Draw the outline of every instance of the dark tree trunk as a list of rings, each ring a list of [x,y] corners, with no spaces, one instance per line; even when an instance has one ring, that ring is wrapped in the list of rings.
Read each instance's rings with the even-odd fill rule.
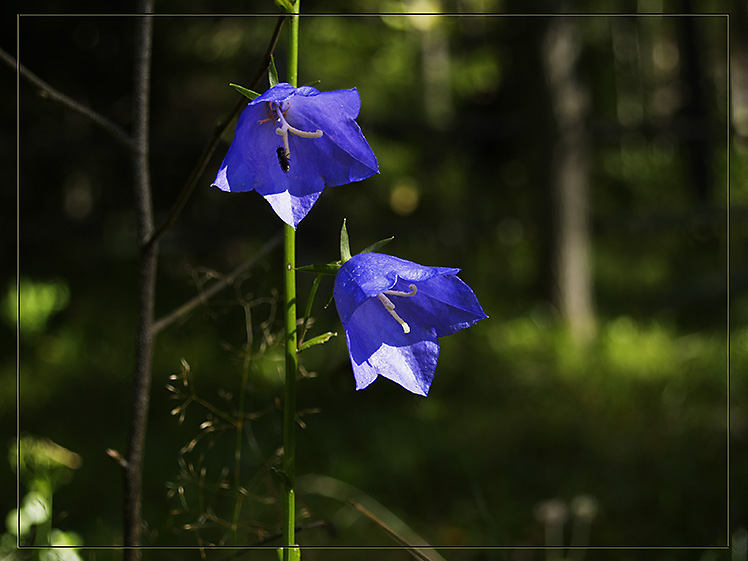
[[[682,54],[681,76],[686,88],[686,103],[681,112],[681,116],[686,122],[687,131],[691,131],[685,141],[685,148],[688,155],[687,160],[686,178],[690,181],[698,202],[707,204],[711,202],[712,196],[711,191],[712,175],[710,171],[711,166],[712,144],[711,140],[713,132],[708,119],[704,78],[700,55],[698,16],[678,18],[678,40]],[[690,0],[682,0],[683,14],[693,14],[693,8]]]

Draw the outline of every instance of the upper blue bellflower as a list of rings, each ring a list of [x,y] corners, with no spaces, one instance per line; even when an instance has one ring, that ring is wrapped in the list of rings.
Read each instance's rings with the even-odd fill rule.
[[[470,287],[456,276],[460,269],[424,266],[392,256],[376,253],[362,253],[352,257],[343,263],[335,278],[334,295],[337,309],[344,328],[357,389],[365,388],[381,375],[399,384],[415,394],[427,395],[435,373],[439,350],[438,338],[455,333],[487,317]]]
[[[355,120],[360,111],[360,97],[356,89],[323,92],[308,86],[297,88],[287,83],[279,83],[251,101],[241,114],[236,127],[234,139],[220,167],[213,185],[225,191],[238,192],[255,190],[265,198],[283,221],[295,228],[315,203],[325,186],[336,186],[364,179],[378,172],[378,162]]]

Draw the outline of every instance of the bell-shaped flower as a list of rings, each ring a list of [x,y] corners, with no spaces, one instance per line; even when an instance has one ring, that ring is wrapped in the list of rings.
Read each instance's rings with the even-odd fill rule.
[[[287,83],[279,83],[251,101],[241,114],[236,127],[234,139],[212,185],[225,191],[240,192],[255,190],[265,198],[283,221],[295,228],[315,203],[325,186],[336,186],[364,179],[378,172],[378,162],[355,120],[360,111],[360,98],[356,89],[323,92],[308,86],[297,88]]]
[[[336,275],[334,286],[334,296],[338,312],[344,328],[357,389],[364,389],[379,376],[387,377],[415,394],[427,395],[435,373],[439,351],[438,338],[455,333],[487,317],[470,287],[456,276],[460,269],[424,266],[392,256],[376,253],[361,253],[344,262]]]

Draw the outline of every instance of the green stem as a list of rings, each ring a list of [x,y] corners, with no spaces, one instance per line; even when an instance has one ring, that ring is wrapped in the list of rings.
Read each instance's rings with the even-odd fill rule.
[[[298,87],[298,49],[299,27],[299,16],[300,0],[296,0],[293,5],[294,13],[289,15],[289,48],[287,74],[288,83],[295,87]]]
[[[290,550],[295,544],[294,530],[295,526],[295,492],[294,488],[295,472],[295,442],[296,380],[298,367],[297,352],[296,282],[295,273],[295,231],[291,226],[285,225],[285,269],[286,343],[285,363],[286,371],[285,379],[283,469],[288,478],[285,485],[284,502],[284,509],[285,517],[283,531],[283,542],[284,548],[283,561],[289,561]]]
[[[284,493],[284,508],[285,518],[283,528],[283,561],[291,561],[294,557],[295,533],[295,451],[296,381],[298,368],[297,349],[297,335],[295,237],[296,232],[293,227],[285,224],[284,229],[284,276],[286,323],[285,382],[283,457],[283,470],[287,476]],[[290,14],[288,67],[287,74],[288,83],[296,87],[298,82],[298,41],[300,0],[295,0],[293,5],[294,13]]]

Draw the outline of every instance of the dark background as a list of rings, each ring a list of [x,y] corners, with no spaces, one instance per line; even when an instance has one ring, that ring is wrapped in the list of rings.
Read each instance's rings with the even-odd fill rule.
[[[422,399],[383,379],[356,393],[343,337],[304,352],[298,401],[305,428],[297,433],[300,524],[326,520],[331,526],[299,532],[301,546],[396,546],[378,525],[345,502],[354,499],[403,536],[410,530],[435,547],[575,545],[614,548],[587,552],[588,559],[729,559],[719,547],[744,537],[748,516],[744,481],[748,471],[744,370],[748,364],[748,270],[745,265],[748,159],[746,7],[738,2],[609,3],[610,14],[589,15],[587,2],[567,3],[577,17],[509,15],[528,8],[521,2],[361,3],[347,16],[348,4],[307,1],[301,10],[310,15],[301,21],[300,81],[327,90],[357,87],[363,103],[358,122],[379,160],[381,174],[358,183],[327,189],[298,229],[298,264],[337,260],[338,232],[346,217],[354,252],[382,238],[396,236],[384,251],[427,265],[458,267],[491,318],[444,340],[431,395]],[[121,543],[122,477],[105,450],[126,448],[134,351],[137,245],[130,159],[121,146],[82,117],[40,96],[37,88],[21,80],[18,91],[18,244],[21,292],[19,433],[52,440],[83,459],[54,493],[54,526],[76,534],[87,548]],[[270,474],[281,442],[280,248],[236,283],[157,337],[145,472],[146,545],[159,547],[252,544],[280,529],[279,484]],[[239,95],[227,83],[249,84],[276,23],[274,4],[156,2],[158,13],[267,12],[265,16],[161,16],[155,20],[151,112],[151,166],[156,223],[164,221],[216,125]],[[175,226],[164,236],[159,260],[156,315],[163,316],[251,256],[281,229],[281,222],[257,193],[227,194],[209,186],[234,132],[232,126]],[[130,130],[134,23],[132,16],[20,16],[20,61],[50,85]],[[15,238],[13,70],[4,66],[2,156],[5,179],[3,256],[11,264]],[[0,414],[11,445],[15,420],[15,277],[7,267]],[[445,559],[544,559],[553,551],[440,550]],[[306,550],[303,559],[409,559],[407,551]],[[322,309],[332,285],[327,278],[319,291],[310,336],[340,328],[334,306]],[[234,415],[244,392],[246,419],[236,488],[236,433],[219,415]],[[169,384],[193,397],[180,425]],[[197,551],[146,551],[145,559],[197,558]],[[561,49],[573,64],[558,76],[545,62]],[[15,22],[7,20],[0,46],[15,56]],[[275,51],[281,79],[285,77],[286,33]],[[84,559],[118,559],[117,551],[82,551]],[[11,484],[0,501],[3,514],[16,507]],[[313,277],[299,276],[299,297],[304,305]],[[583,213],[569,217],[563,208],[581,196]],[[58,13],[58,4],[38,2],[33,13]],[[437,10],[463,15],[426,17],[406,14]],[[589,260],[564,260],[567,251],[585,251]],[[10,464],[2,462],[0,476],[9,483],[14,479]],[[631,547],[693,547],[645,553]],[[190,386],[182,386],[183,360],[190,366]],[[274,551],[259,551],[245,558],[274,559]],[[227,529],[241,500],[236,533]],[[731,482],[728,520],[728,421]],[[134,7],[124,3],[110,12],[131,13]],[[209,559],[222,559],[228,551],[207,551]],[[81,2],[75,13],[101,10]],[[728,217],[731,277],[728,298]],[[465,15],[478,10],[505,15]]]

